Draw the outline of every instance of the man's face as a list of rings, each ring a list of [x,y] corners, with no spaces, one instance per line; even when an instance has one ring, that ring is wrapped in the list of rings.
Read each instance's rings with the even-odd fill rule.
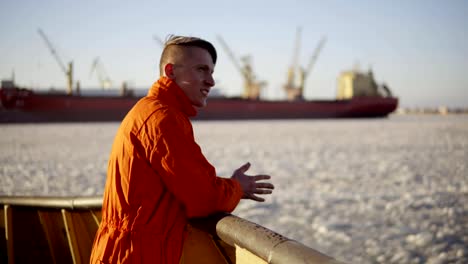
[[[206,106],[206,100],[212,86],[214,86],[215,82],[212,75],[214,70],[214,65],[211,56],[208,51],[197,47],[190,47],[188,52],[185,55],[183,59],[173,65],[173,71],[174,77],[173,79],[185,93],[188,97],[193,105],[197,107],[202,107]]]

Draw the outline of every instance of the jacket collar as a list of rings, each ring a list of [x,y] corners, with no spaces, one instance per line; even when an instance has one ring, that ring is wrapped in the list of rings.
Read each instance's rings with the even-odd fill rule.
[[[159,100],[178,109],[188,116],[191,117],[197,115],[197,110],[191,103],[189,99],[182,89],[172,80],[170,78],[163,76],[153,84],[151,88],[148,92],[148,97],[155,97]]]

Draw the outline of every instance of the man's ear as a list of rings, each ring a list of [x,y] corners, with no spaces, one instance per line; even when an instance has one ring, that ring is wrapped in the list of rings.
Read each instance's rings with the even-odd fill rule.
[[[174,65],[170,63],[169,63],[165,65],[164,69],[165,75],[171,79],[174,79],[175,78],[174,69]]]

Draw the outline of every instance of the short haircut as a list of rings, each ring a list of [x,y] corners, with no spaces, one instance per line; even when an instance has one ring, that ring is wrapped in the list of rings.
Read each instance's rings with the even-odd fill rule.
[[[172,59],[178,55],[181,51],[178,47],[198,47],[203,49],[207,51],[211,56],[214,64],[216,64],[217,58],[217,53],[215,47],[209,42],[200,38],[194,37],[185,36],[169,35],[166,39],[160,61],[159,67],[161,76],[163,75],[164,70],[163,68],[168,61]]]

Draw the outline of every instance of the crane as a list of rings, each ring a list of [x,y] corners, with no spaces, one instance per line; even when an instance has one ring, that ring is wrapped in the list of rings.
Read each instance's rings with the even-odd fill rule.
[[[112,86],[112,82],[107,73],[99,57],[96,57],[93,61],[91,68],[90,75],[91,76],[95,71],[102,89],[106,89],[111,87]]]
[[[317,46],[306,67],[298,67],[298,61],[300,45],[301,32],[301,28],[299,27],[296,33],[296,40],[292,64],[289,68],[287,81],[284,87],[287,94],[288,100],[303,100],[303,93],[306,80],[310,73],[326,41],[326,37],[322,37]],[[298,75],[298,83],[296,86],[296,76],[296,72]]]
[[[251,60],[251,56],[244,56],[239,59],[242,61],[242,67],[238,60],[234,54],[228,46],[222,37],[218,35],[217,38],[220,43],[232,62],[236,68],[241,74],[244,80],[244,87],[243,98],[246,98],[256,100],[260,99],[260,92],[262,88],[266,85],[266,82],[256,80],[256,77],[253,72]]]
[[[296,35],[295,46],[293,52],[293,56],[291,64],[288,70],[287,81],[285,85],[284,84],[284,88],[287,94],[288,100],[302,99],[302,95],[295,85],[296,81],[296,72],[298,69],[298,61],[300,48],[301,28],[302,27],[298,27],[296,31]]]
[[[49,40],[43,31],[39,28],[38,31],[39,34],[45,42],[48,48],[52,55],[55,59],[66,76],[67,80],[67,93],[72,95],[73,91],[73,63],[71,60],[68,64],[67,68],[57,53],[54,47]]]
[[[303,68],[302,71],[300,75],[300,80],[299,89],[303,90],[306,80],[306,79],[312,70],[313,66],[314,66],[317,59],[326,41],[326,37],[324,35],[320,40],[312,56],[311,57],[307,66],[304,70]]]

